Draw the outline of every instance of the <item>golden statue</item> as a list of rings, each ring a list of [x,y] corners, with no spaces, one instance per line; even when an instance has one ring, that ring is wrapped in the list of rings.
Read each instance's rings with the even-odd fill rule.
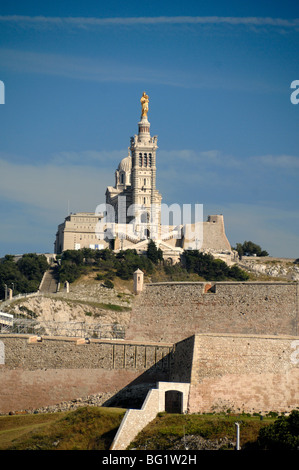
[[[149,98],[145,91],[143,94],[140,100],[142,109],[141,117],[145,116],[146,118],[149,108],[149,104],[148,106],[149,100]]]

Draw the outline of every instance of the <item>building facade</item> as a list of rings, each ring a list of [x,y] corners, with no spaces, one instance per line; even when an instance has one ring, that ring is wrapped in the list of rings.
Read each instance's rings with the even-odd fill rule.
[[[68,249],[75,249],[88,248],[97,249],[110,248],[114,250],[136,249],[137,253],[144,253],[147,248],[148,242],[151,238],[163,252],[163,256],[171,262],[177,262],[185,249],[198,249],[212,254],[228,262],[233,261],[234,256],[224,230],[224,220],[222,215],[210,215],[205,223],[200,217],[192,223],[181,221],[169,224],[170,216],[175,207],[165,208],[162,204],[162,197],[156,186],[158,138],[150,135],[150,123],[148,119],[149,103],[148,95],[144,92],[141,98],[141,115],[138,125],[138,133],[131,137],[127,155],[120,162],[115,172],[115,185],[106,187],[106,197],[105,210],[98,213],[77,213],[68,215],[63,223],[58,226],[55,244],[55,253],[61,253]]]

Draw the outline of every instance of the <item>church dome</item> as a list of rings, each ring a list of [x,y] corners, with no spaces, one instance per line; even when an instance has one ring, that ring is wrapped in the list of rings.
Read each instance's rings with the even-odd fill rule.
[[[119,171],[123,171],[126,172],[131,171],[132,165],[132,159],[130,155],[126,156],[128,157],[123,158],[119,164],[118,169]]]

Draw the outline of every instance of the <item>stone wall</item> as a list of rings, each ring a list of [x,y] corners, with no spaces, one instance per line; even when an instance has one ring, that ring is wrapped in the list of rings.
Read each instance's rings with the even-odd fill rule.
[[[112,406],[140,409],[149,391],[159,382],[190,384],[188,412],[201,412],[226,411],[247,412],[288,411],[299,407],[299,336],[250,335],[242,334],[207,333],[194,335],[175,344],[93,340],[88,344],[81,340],[43,337],[41,341],[29,342],[30,337],[4,334],[0,335],[1,352],[3,361],[0,365],[0,414],[21,410],[33,410],[92,395],[97,394],[97,405]]]
[[[217,282],[209,289],[208,283],[173,283],[145,284],[143,292],[135,299],[130,322],[126,334],[126,339],[141,341],[167,341],[176,342],[198,333],[230,333],[282,335],[298,335],[298,283],[256,282]]]
[[[118,341],[90,340],[90,344],[77,344],[77,339],[47,337],[43,337],[41,341],[29,343],[30,337],[23,335],[14,335],[2,334],[0,339],[4,352],[4,359],[0,369],[0,414],[15,410],[34,409],[93,394],[104,393],[106,398],[111,397],[110,404],[115,404],[119,406],[126,406],[128,401],[141,406],[143,399],[150,388],[159,380],[168,380],[170,359],[172,344],[145,344],[134,342]]]
[[[194,339],[194,349],[189,401],[189,412],[217,412],[230,410],[233,412],[266,413],[270,411],[285,412],[299,408],[299,359],[295,360],[294,347],[298,347],[298,337],[278,337],[268,336],[209,334],[211,335],[197,335]]]

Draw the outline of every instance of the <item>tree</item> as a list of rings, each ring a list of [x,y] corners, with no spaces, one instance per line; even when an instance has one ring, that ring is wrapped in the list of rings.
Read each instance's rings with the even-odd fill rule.
[[[14,295],[20,293],[27,293],[36,291],[38,288],[44,273],[48,268],[48,263],[46,257],[43,255],[38,255],[34,253],[27,254],[24,254],[16,263],[14,257],[11,255],[6,255],[0,263],[0,298],[5,298],[5,285],[8,288],[13,288]]]
[[[30,253],[28,254],[24,254],[16,263],[19,270],[28,280],[41,280],[43,274],[48,268],[48,263],[46,257],[43,255],[38,255],[34,253]]]
[[[240,257],[245,256],[243,255],[251,256],[255,255],[260,257],[263,256],[267,256],[269,255],[267,251],[263,250],[260,246],[256,244],[251,241],[244,241],[243,244],[239,243],[237,243],[235,248],[232,248],[237,251]]]
[[[249,275],[238,267],[236,266],[229,267],[224,261],[218,259],[214,259],[212,255],[208,254],[201,253],[197,250],[186,250],[184,253],[184,258],[187,271],[195,273],[207,280],[211,281],[213,280],[218,281],[222,281],[228,279],[232,279],[240,281],[244,281],[248,279]]]
[[[147,251],[147,257],[155,264],[159,263],[158,262],[163,260],[163,253],[161,249],[160,248],[158,249],[154,241],[152,240],[150,240],[148,244]]]
[[[276,450],[280,451],[297,450],[299,446],[299,411],[293,410],[289,416],[280,416],[273,424],[266,426],[260,430],[258,438],[258,444],[260,448],[267,450]]]

